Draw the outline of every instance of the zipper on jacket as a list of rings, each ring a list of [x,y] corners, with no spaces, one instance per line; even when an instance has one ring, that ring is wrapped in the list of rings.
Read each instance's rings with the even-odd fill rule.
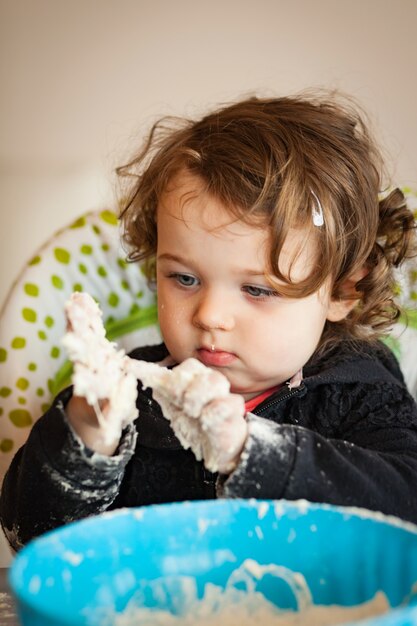
[[[268,409],[280,403],[289,398],[297,395],[301,392],[305,393],[306,389],[305,384],[301,383],[298,387],[291,389],[281,389],[273,398],[267,399],[262,403],[256,407],[252,412],[255,415],[260,415],[263,411]]]

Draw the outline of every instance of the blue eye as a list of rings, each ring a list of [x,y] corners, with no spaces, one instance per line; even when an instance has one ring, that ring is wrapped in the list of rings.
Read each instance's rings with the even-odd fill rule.
[[[259,287],[251,285],[247,285],[242,288],[248,295],[255,299],[262,299],[270,297],[280,295],[276,291],[272,289]]]
[[[193,287],[200,283],[199,282],[198,280],[195,276],[187,274],[179,273],[171,273],[168,277],[174,279],[178,284],[184,287]]]

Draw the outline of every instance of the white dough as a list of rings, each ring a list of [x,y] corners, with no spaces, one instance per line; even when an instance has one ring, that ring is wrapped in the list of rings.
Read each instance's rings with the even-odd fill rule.
[[[323,605],[315,605],[307,583],[303,575],[282,566],[272,564],[262,565],[251,559],[246,559],[231,575],[224,589],[211,583],[205,585],[203,597],[199,598],[195,579],[190,576],[175,576],[140,583],[137,591],[122,613],[117,613],[108,609],[94,610],[88,622],[91,626],[190,626],[307,626],[330,626],[372,617],[386,613],[390,608],[388,600],[382,592],[378,592],[367,602],[353,606]],[[281,587],[284,583],[294,598],[297,610],[293,611],[279,608],[266,599],[258,589],[259,584],[264,576],[273,577]],[[149,597],[154,598],[160,608],[150,609],[143,605]],[[165,608],[167,603],[174,609],[173,613]]]

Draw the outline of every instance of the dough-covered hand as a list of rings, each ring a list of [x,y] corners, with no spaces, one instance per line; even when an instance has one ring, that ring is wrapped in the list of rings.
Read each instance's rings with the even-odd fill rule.
[[[136,407],[137,381],[135,376],[129,369],[130,360],[122,350],[117,350],[115,345],[107,340],[102,322],[102,314],[97,304],[87,293],[72,293],[65,307],[68,326],[62,343],[66,348],[74,368],[72,381],[74,386],[74,395],[83,398],[94,408],[100,427],[100,435],[104,442],[119,441],[121,430],[139,414]]]
[[[62,341],[74,366],[73,381],[75,396],[68,406],[67,415],[81,438],[93,449],[111,454],[115,449],[123,428],[138,416],[136,405],[138,377],[144,386],[153,388],[153,397],[160,405],[165,416],[170,420],[174,431],[184,448],[191,448],[198,460],[203,459],[206,467],[213,472],[229,473],[236,465],[247,437],[247,426],[244,416],[244,402],[242,397],[231,393],[229,383],[223,375],[206,367],[196,359],[189,359],[170,370],[155,363],[133,360],[106,339],[100,308],[87,293],[73,293],[65,308],[68,322],[68,330]],[[87,402],[95,411],[86,411]]]
[[[198,460],[203,460],[206,467],[212,472],[230,473],[236,466],[247,437],[247,424],[244,418],[245,411],[243,397],[230,393],[230,384],[224,375],[205,366],[196,359],[188,359],[171,370],[167,370],[154,365],[154,371],[149,370],[149,364],[145,364],[142,372],[142,364],[138,362],[136,372],[143,385],[153,388],[153,397],[160,405],[163,413],[170,421],[175,434],[185,449],[190,447]]]

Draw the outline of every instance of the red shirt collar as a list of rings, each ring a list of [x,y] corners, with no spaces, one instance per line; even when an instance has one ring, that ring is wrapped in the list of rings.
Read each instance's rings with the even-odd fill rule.
[[[276,391],[280,388],[280,385],[270,388],[258,395],[252,398],[245,402],[245,406],[246,412],[251,412],[257,406]]]
[[[255,408],[262,402],[280,388],[283,385],[278,385],[268,389],[260,394],[252,398],[245,402],[245,406],[246,412],[251,412]],[[294,376],[286,383],[290,389],[298,387],[301,384],[303,375],[302,373],[302,369],[298,370]]]

